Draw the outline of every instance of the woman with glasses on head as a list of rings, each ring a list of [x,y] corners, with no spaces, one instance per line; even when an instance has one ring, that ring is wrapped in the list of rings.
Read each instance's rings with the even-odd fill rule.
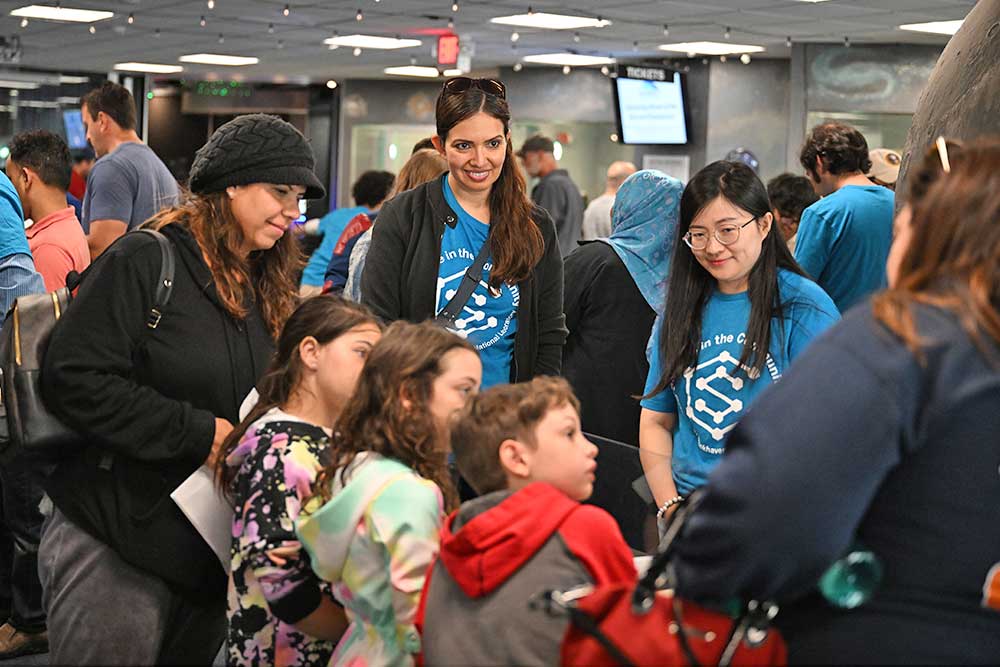
[[[719,161],[706,166],[689,181],[681,197],[679,234],[681,241],[675,244],[661,329],[655,332],[640,420],[640,455],[660,516],[673,511],[681,500],[706,482],[709,473],[724,453],[726,437],[755,397],[769,385],[780,379],[790,363],[816,336],[840,317],[832,300],[800,270],[775,227],[765,187],[751,167],[737,162]]]
[[[539,374],[559,374],[565,331],[563,311],[563,268],[552,219],[527,198],[525,181],[515,162],[510,142],[510,112],[503,83],[497,80],[460,77],[446,82],[437,100],[435,148],[448,162],[448,173],[393,198],[383,208],[374,229],[361,284],[362,300],[385,320],[403,319],[416,322],[438,316],[453,300],[482,249],[487,262],[466,303],[452,303],[447,312],[457,312],[447,326],[475,346],[483,362],[483,388],[504,382],[528,380]]]

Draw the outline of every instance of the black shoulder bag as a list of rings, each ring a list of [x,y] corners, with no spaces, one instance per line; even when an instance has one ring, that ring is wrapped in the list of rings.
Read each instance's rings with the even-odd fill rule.
[[[24,457],[34,460],[54,461],[67,446],[81,441],[82,437],[64,424],[47,409],[42,400],[39,385],[40,371],[51,333],[62,314],[71,304],[73,292],[87,274],[89,267],[82,275],[73,271],[67,277],[67,286],[50,293],[28,295],[17,299],[0,331],[0,464]],[[152,306],[147,316],[146,324],[149,329],[156,329],[162,317],[162,311],[170,299],[175,271],[175,259],[170,241],[158,231],[141,228],[138,232],[150,234],[157,240],[161,254],[161,269]]]

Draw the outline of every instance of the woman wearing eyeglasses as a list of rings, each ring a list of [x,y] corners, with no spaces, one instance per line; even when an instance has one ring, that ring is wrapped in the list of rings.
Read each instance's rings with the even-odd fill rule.
[[[511,381],[528,380],[538,374],[559,374],[562,348],[566,335],[563,312],[563,268],[553,222],[546,212],[532,205],[510,144],[510,112],[503,83],[497,80],[460,77],[445,83],[437,101],[435,147],[448,161],[448,173],[397,196],[384,205],[373,233],[361,284],[362,300],[386,321],[401,319],[417,322],[433,317],[475,345],[483,364],[483,387]],[[476,286],[464,301],[461,288],[477,258],[486,260],[480,276],[470,275],[467,286]]]
[[[907,178],[907,213],[896,216],[894,240],[887,264],[889,289],[874,296],[869,306],[856,308],[801,357],[781,384],[761,398],[731,436],[729,453],[716,471],[677,546],[678,589],[686,596],[714,599],[734,597],[777,600],[782,606],[777,621],[789,646],[789,664],[1000,664],[1000,380],[1000,141],[983,139],[962,145],[940,139],[920,161],[915,151]],[[884,573],[870,600],[855,609],[837,609],[816,591],[818,578],[854,544],[875,554]]]
[[[780,379],[791,361],[817,336],[840,316],[832,300],[800,270],[775,227],[765,187],[750,167],[738,162],[719,161],[706,166],[691,179],[681,196],[679,236],[682,240],[675,245],[661,330],[655,332],[640,420],[640,455],[660,516],[673,510],[681,500],[706,482],[709,473],[724,453],[726,437],[754,399],[768,386]]]

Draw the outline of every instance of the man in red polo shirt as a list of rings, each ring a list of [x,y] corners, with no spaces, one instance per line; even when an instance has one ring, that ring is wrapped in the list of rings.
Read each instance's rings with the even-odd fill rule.
[[[72,207],[67,204],[66,195],[72,169],[72,158],[68,147],[61,137],[45,130],[38,130],[17,134],[9,144],[10,150],[6,171],[19,195],[26,218],[34,221],[26,232],[36,269],[42,276],[47,290],[52,291],[65,286],[67,274],[71,271],[81,272],[91,263],[86,237]]]

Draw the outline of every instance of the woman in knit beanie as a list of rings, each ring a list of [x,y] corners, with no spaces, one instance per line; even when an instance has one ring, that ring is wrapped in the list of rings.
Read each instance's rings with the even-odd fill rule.
[[[237,422],[240,403],[267,367],[279,332],[297,300],[293,273],[301,259],[287,228],[298,215],[301,197],[321,197],[325,191],[313,172],[314,157],[307,141],[294,127],[276,117],[258,114],[239,117],[219,128],[195,157],[186,202],[160,212],[144,224],[165,236],[171,253],[165,256],[153,235],[132,232],[120,238],[94,263],[53,332],[44,361],[42,392],[48,408],[80,433],[83,445],[59,461],[45,486],[56,507],[45,526],[39,557],[53,664],[210,664],[226,633],[226,576],[214,554],[169,495],[211,456]],[[165,281],[160,271],[173,259],[173,278],[167,303],[156,300]]]

